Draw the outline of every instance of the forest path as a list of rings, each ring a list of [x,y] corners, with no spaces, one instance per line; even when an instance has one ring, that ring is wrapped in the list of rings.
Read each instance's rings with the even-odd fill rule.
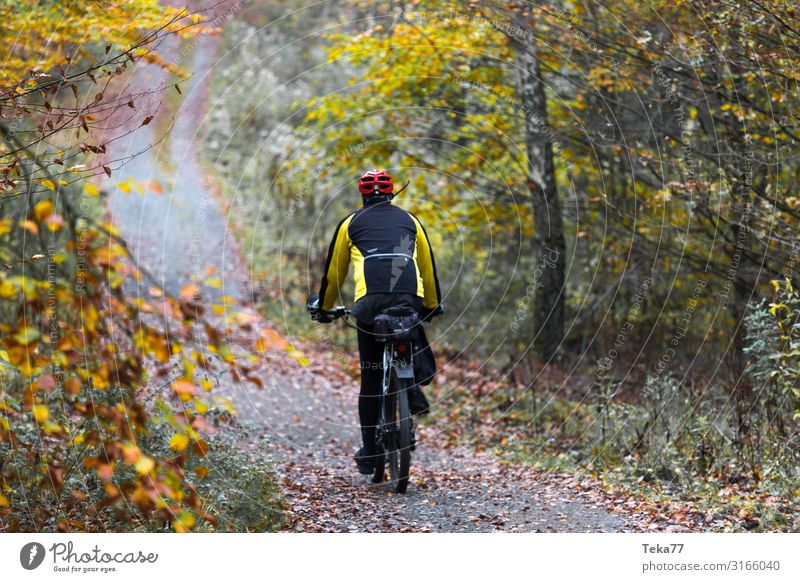
[[[360,442],[357,421],[357,381],[343,375],[329,353],[313,355],[312,366],[304,367],[282,353],[267,357],[264,368],[264,389],[222,383],[215,394],[231,397],[242,422],[252,427],[251,435],[274,453],[273,461],[287,500],[288,529],[295,531],[448,531],[622,531],[633,528],[622,514],[609,512],[601,495],[582,488],[569,476],[554,477],[525,468],[508,467],[469,449],[444,449],[437,445],[436,426],[424,424],[418,429],[418,446],[414,457],[408,494],[395,496],[386,485],[374,485],[355,471],[352,455]],[[203,38],[196,42],[190,67],[195,76],[182,86],[184,96],[168,138],[135,159],[114,176],[113,184],[130,179],[162,183],[163,192],[125,193],[117,189],[110,192],[108,212],[133,249],[135,257],[172,293],[178,293],[185,284],[206,279],[213,270],[222,282],[222,289],[204,288],[206,302],[227,294],[246,306],[252,291],[243,256],[231,235],[227,218],[217,205],[198,160],[210,70],[216,58],[218,38]],[[128,153],[141,151],[154,141],[156,122],[135,131],[118,148]],[[149,66],[136,73],[141,83],[158,83],[158,74]]]

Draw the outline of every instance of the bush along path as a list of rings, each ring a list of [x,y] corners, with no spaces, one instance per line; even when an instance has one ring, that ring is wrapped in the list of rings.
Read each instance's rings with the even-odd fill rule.
[[[228,529],[272,529],[278,525],[292,532],[409,532],[413,531],[474,532],[500,531],[561,532],[631,531],[668,527],[653,524],[652,515],[638,508],[636,502],[607,497],[596,483],[577,480],[574,476],[545,473],[500,463],[486,454],[462,447],[446,447],[436,420],[418,427],[418,446],[413,458],[411,481],[407,495],[394,495],[386,485],[374,485],[356,473],[352,456],[360,441],[357,419],[357,379],[345,373],[330,354],[310,346],[290,346],[249,307],[249,280],[242,257],[198,164],[196,152],[204,107],[206,79],[216,52],[216,39],[206,37],[197,43],[191,65],[194,77],[182,86],[183,95],[169,137],[125,166],[115,182],[143,181],[159,186],[132,193],[125,187],[110,191],[109,214],[134,251],[134,255],[169,291],[177,294],[189,284],[196,284],[210,314],[222,304],[236,303],[249,324],[274,338],[271,347],[264,352],[258,378],[261,388],[238,384],[225,375],[214,379],[217,406],[209,411],[230,454],[209,467],[214,486],[226,492],[215,503],[228,505]],[[154,138],[158,120],[131,135],[130,142],[119,146],[128,154],[143,150]],[[230,459],[255,459],[255,465],[243,467]],[[142,82],[153,82],[151,71],[145,71]],[[226,413],[229,398],[237,414]],[[273,467],[275,475],[266,474],[265,465]],[[249,515],[237,522],[235,517],[243,512]]]

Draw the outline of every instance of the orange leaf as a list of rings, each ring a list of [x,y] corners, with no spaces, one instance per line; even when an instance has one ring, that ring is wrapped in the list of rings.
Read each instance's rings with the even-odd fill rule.
[[[64,385],[64,389],[69,393],[75,395],[79,393],[81,389],[81,384],[80,380],[76,377],[72,377],[67,379]]]
[[[110,481],[113,477],[113,469],[112,465],[108,464],[100,464],[97,469],[98,477],[103,481]]]
[[[25,220],[20,222],[20,224],[23,228],[27,230],[33,234],[37,234],[38,232],[38,227],[35,222],[29,220]]]
[[[179,379],[173,383],[172,389],[180,396],[181,400],[186,401],[190,399],[197,394],[197,387],[193,384],[187,380]]]
[[[133,464],[137,462],[142,456],[139,448],[135,445],[123,445],[123,457],[126,463]]]
[[[194,299],[199,293],[200,289],[197,285],[193,284],[188,284],[181,289],[180,294],[180,299],[184,301],[189,301]]]

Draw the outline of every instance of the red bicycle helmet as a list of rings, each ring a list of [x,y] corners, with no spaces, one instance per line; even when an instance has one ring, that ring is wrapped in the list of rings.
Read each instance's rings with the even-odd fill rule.
[[[392,193],[393,187],[393,180],[390,174],[383,170],[375,169],[366,172],[359,178],[359,190],[361,194],[366,196],[376,194],[388,194]]]

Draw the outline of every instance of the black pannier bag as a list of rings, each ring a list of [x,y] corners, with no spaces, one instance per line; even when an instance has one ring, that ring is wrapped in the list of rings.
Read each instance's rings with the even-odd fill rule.
[[[373,329],[376,341],[384,342],[389,341],[415,341],[418,339],[420,330],[422,325],[418,314],[413,310],[406,308],[390,308],[381,313],[374,318]]]
[[[435,358],[426,336],[424,329],[421,324],[419,327],[419,336],[413,345],[415,346],[413,358],[413,364],[415,379],[418,385],[427,386],[432,382],[437,370]]]
[[[420,318],[416,312],[407,308],[389,308],[375,317],[373,324],[373,331],[376,340],[381,342],[392,341],[411,341],[414,345],[413,364],[416,383],[423,386],[428,385],[432,382],[437,370],[435,358],[424,331]]]

